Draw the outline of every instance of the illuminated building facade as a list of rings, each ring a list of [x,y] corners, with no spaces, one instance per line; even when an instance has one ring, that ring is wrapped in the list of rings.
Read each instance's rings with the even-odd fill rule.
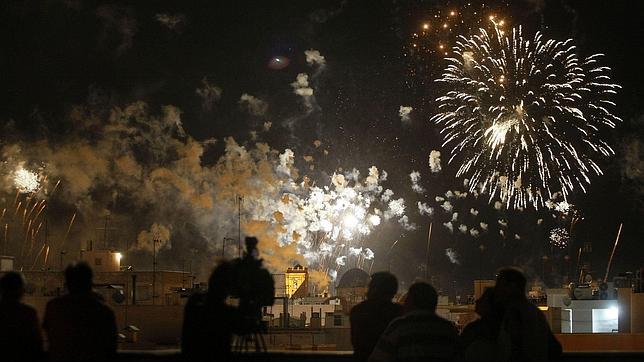
[[[296,266],[287,269],[285,276],[285,282],[286,296],[289,298],[300,298],[308,296],[308,269],[298,264]]]

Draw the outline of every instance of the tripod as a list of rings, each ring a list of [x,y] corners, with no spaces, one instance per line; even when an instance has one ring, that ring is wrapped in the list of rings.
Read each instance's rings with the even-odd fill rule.
[[[253,326],[250,328],[245,330],[244,333],[237,336],[233,350],[235,353],[250,352],[249,345],[251,348],[254,343],[256,353],[266,353],[267,351],[266,344],[263,336],[267,329],[265,325],[262,321],[254,321]]]

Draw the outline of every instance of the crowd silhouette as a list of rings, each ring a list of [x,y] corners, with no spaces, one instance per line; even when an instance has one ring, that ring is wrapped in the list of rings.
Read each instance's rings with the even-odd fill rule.
[[[506,268],[498,272],[495,286],[486,290],[476,302],[475,312],[481,317],[466,325],[460,336],[454,324],[436,314],[438,295],[432,284],[417,282],[410,286],[400,305],[392,301],[398,291],[398,282],[395,276],[387,272],[378,272],[372,275],[368,286],[367,299],[350,310],[351,342],[354,348],[354,359],[359,362],[472,361],[482,362],[491,361],[508,362],[521,361],[536,362],[556,360],[562,353],[561,346],[552,333],[542,312],[525,297],[526,279],[520,269]],[[87,264],[82,262],[69,265],[65,271],[66,294],[48,301],[42,325],[47,337],[47,353],[43,348],[43,339],[35,309],[21,302],[26,282],[20,273],[8,272],[0,279],[0,348],[2,361],[111,361],[117,357],[117,327],[114,313],[104,302],[100,295],[92,291],[93,272]],[[242,335],[252,332],[262,332],[255,326],[248,330],[248,314],[240,307],[246,303],[252,305],[253,317],[260,306],[272,304],[273,286],[254,249],[258,240],[247,240],[248,252],[244,258],[231,262],[222,262],[214,270],[209,279],[207,292],[193,294],[186,303],[181,340],[182,358],[187,361],[229,361],[235,359],[231,352],[234,335]],[[253,289],[266,291],[261,298],[244,301],[241,295],[239,308],[227,304],[227,298],[239,295],[240,266],[243,274],[260,276],[267,286],[255,285]]]

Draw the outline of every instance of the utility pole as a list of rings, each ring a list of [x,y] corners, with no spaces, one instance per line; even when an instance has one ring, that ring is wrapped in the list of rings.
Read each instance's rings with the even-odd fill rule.
[[[8,223],[5,223],[4,232],[4,242],[3,251],[3,255],[7,255],[8,239]]]
[[[157,265],[156,254],[156,243],[161,241],[157,239],[153,239],[153,262],[152,283],[152,301],[153,305],[155,304],[156,300],[156,269]]]
[[[104,232],[104,248],[106,251],[107,247],[108,229],[109,218],[109,214],[108,213],[105,217]]]
[[[238,196],[238,255],[240,259],[242,256],[242,250],[241,231],[241,208],[243,200],[243,196]]]
[[[60,252],[60,265],[59,267],[62,272],[63,269],[63,258],[66,253],[66,251],[62,250]]]

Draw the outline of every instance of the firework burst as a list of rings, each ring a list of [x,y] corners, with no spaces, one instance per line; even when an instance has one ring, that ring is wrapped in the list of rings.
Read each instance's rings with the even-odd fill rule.
[[[37,173],[32,172],[26,169],[21,166],[19,166],[13,174],[13,178],[14,184],[17,189],[20,193],[31,193],[35,192],[39,189],[40,185],[39,177]]]
[[[560,41],[548,39],[538,32],[531,40],[523,39],[521,27],[512,29],[507,35],[496,26],[491,34],[482,29],[478,35],[459,38],[444,74],[438,81],[447,86],[445,94],[438,98],[439,112],[431,119],[442,128],[443,145],[451,148],[450,162],[457,157],[465,157],[456,175],[470,178],[470,191],[477,188],[503,200],[508,208],[519,208],[531,204],[537,209],[556,192],[560,190],[564,198],[578,189],[585,192],[591,176],[603,174],[595,160],[599,156],[613,155],[614,151],[601,137],[601,132],[614,126],[622,120],[610,111],[616,106],[612,100],[619,86],[611,83],[607,73],[610,69],[598,64],[599,54],[582,59],[576,53],[572,40]]]
[[[550,231],[549,239],[550,237],[550,245],[555,248],[562,249],[567,247],[570,239],[568,231],[564,228],[555,228]]]

